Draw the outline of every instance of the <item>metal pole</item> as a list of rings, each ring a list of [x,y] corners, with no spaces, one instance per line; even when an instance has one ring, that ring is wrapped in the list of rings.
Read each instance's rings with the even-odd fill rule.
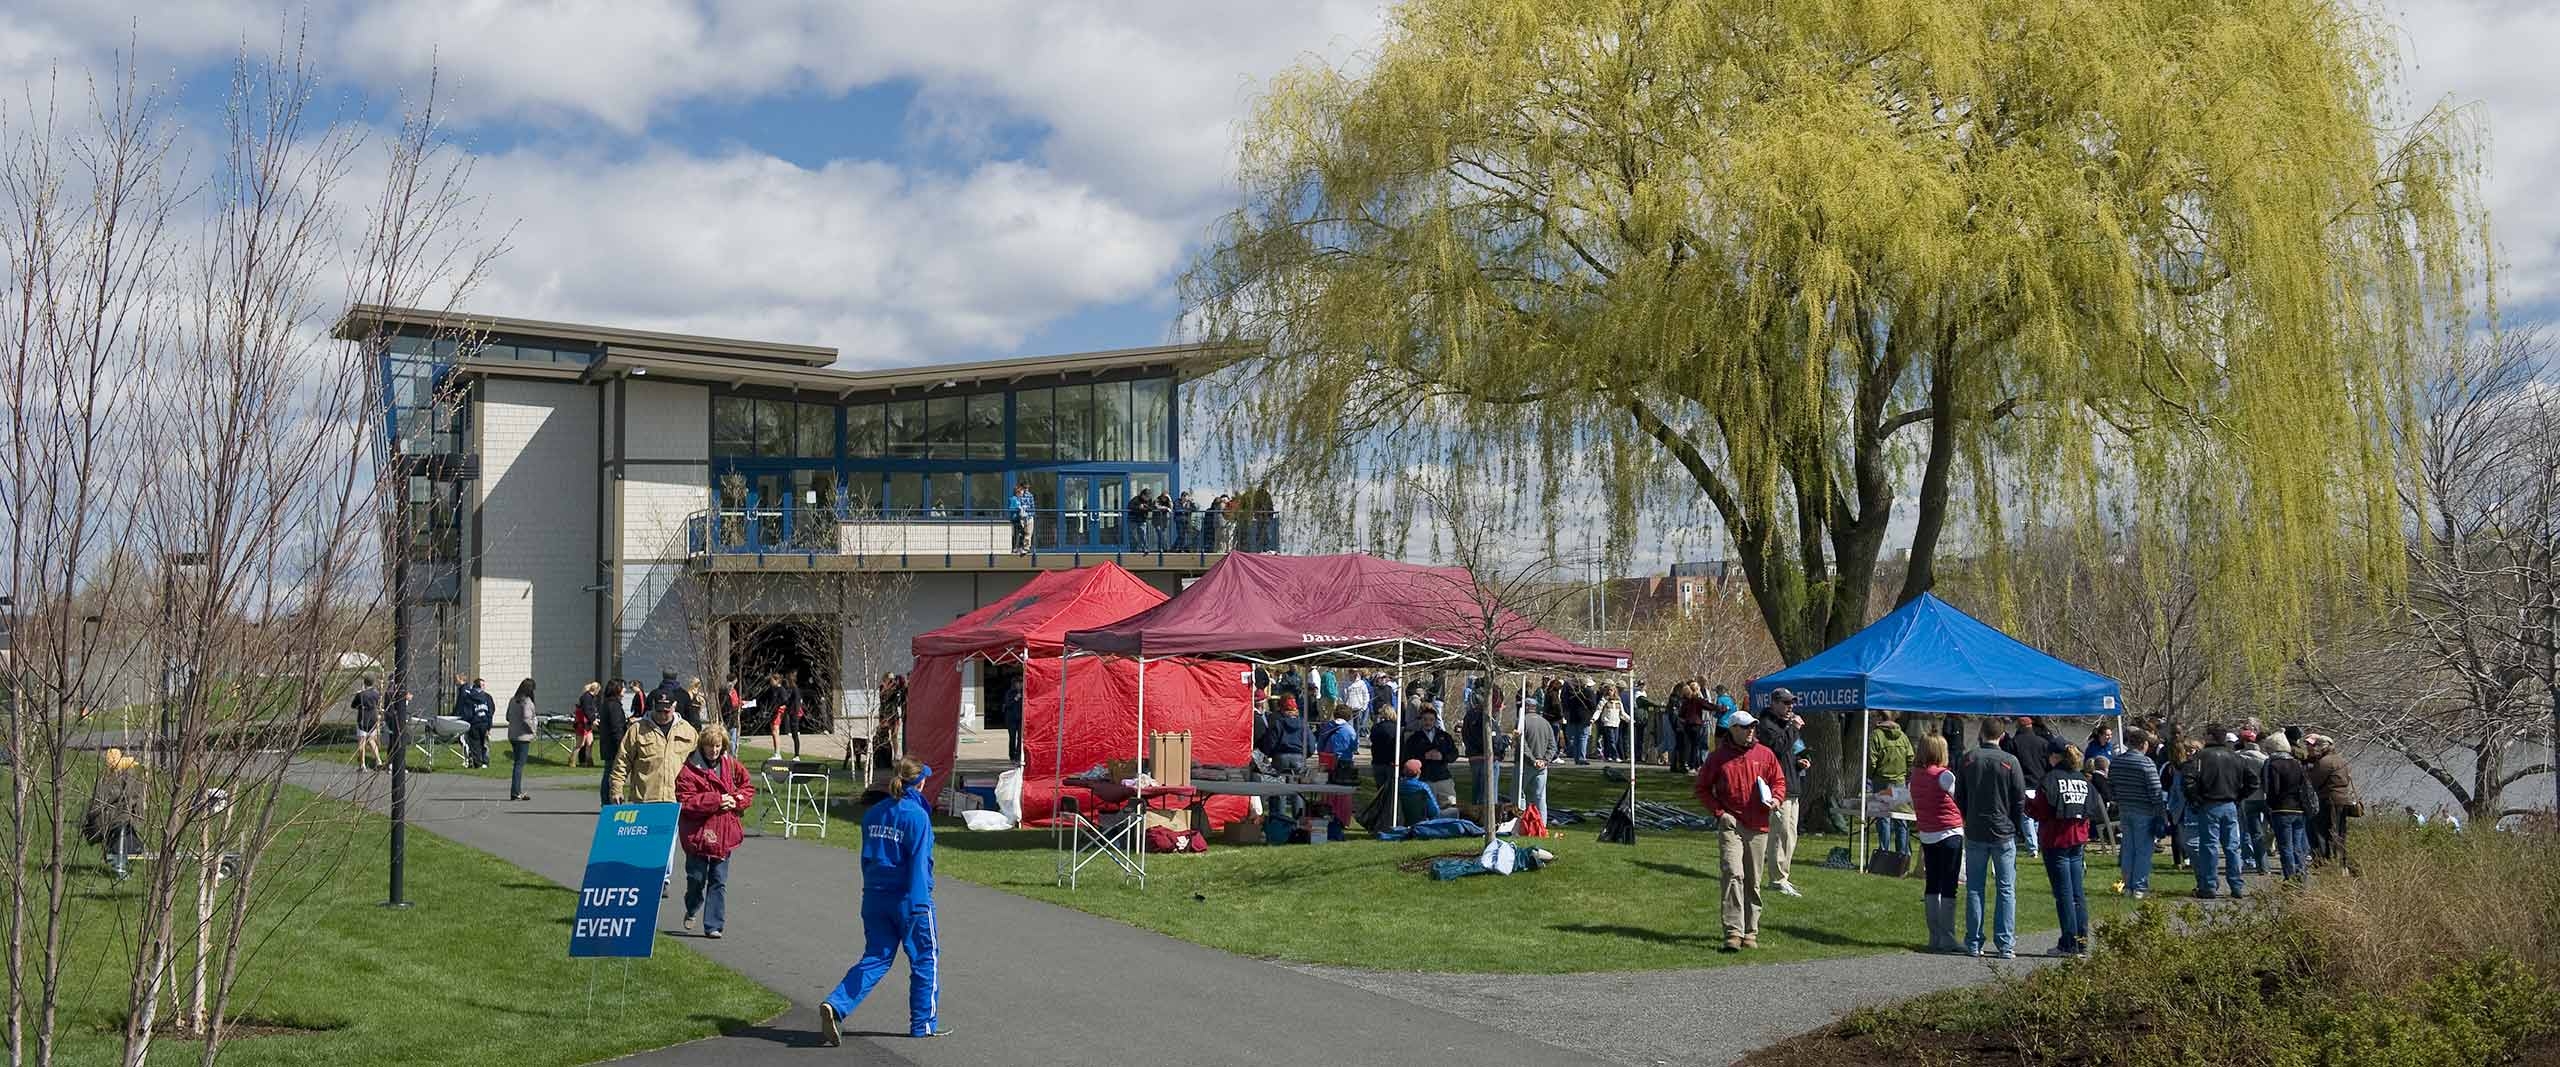
[[[1867,855],[1868,820],[1864,816],[1863,809],[1873,785],[1869,779],[1871,723],[1871,709],[1861,707],[1861,788],[1859,796],[1858,850],[1852,862],[1863,866]]]
[[[391,736],[390,821],[388,894],[384,906],[397,909],[411,906],[405,895],[405,878],[407,783],[406,723],[410,709],[408,674],[410,654],[410,610],[407,602],[409,547],[406,532],[408,508],[406,478],[400,478],[394,503],[393,626],[394,641],[390,708]]]
[[[1382,788],[1389,790],[1390,828],[1401,828],[1401,777],[1403,773],[1402,742],[1407,724],[1414,720],[1417,704],[1406,682],[1404,662],[1405,643],[1400,638],[1396,643],[1396,681],[1399,709],[1402,715],[1394,732],[1394,759]]]
[[[1620,728],[1623,732],[1622,747],[1627,760],[1628,774],[1628,795],[1631,813],[1634,805],[1637,776],[1637,736],[1634,699],[1636,673],[1631,663],[1626,674],[1626,683],[1620,694],[1622,714],[1622,723]]]
[[[1146,724],[1146,668],[1148,660],[1142,653],[1137,658],[1137,752],[1132,764],[1140,768],[1139,776],[1152,777],[1146,767],[1148,755]],[[1140,888],[1144,889],[1146,873],[1146,820],[1151,809],[1148,805],[1141,785],[1139,792],[1140,809],[1134,850]]]
[[[1526,773],[1529,768],[1525,742],[1525,716],[1524,705],[1526,672],[1515,671],[1515,687],[1513,702],[1515,711],[1514,748],[1519,760],[1515,776],[1515,809],[1523,810],[1527,807],[1525,785]]]
[[[1057,717],[1053,725],[1052,808],[1050,819],[1053,830],[1053,843],[1059,859],[1059,874],[1061,881],[1067,878],[1072,857],[1067,854],[1066,843],[1072,828],[1068,827],[1058,818],[1057,805],[1062,796],[1063,766],[1063,733],[1066,710],[1066,687],[1068,655],[1062,646],[1058,684],[1059,697]]]

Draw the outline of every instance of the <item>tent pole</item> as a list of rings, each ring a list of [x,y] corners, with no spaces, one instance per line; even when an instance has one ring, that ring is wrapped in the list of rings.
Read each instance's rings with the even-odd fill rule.
[[[1137,658],[1137,751],[1132,763],[1139,768],[1138,774],[1142,777],[1149,777],[1146,765],[1148,757],[1146,723],[1146,676],[1147,658],[1141,653]],[[1139,792],[1140,811],[1135,844],[1139,886],[1145,888],[1146,872],[1146,819],[1151,809],[1145,799],[1142,786]]]
[[[1391,828],[1401,828],[1401,776],[1403,772],[1402,743],[1407,725],[1414,720],[1416,703],[1406,683],[1404,663],[1405,642],[1399,638],[1396,643],[1396,682],[1399,717],[1394,734],[1394,760],[1381,787],[1389,791]]]
[[[1870,778],[1871,759],[1870,748],[1872,709],[1861,706],[1861,789],[1858,799],[1859,809],[1858,850],[1852,861],[1863,868],[1868,854],[1868,821],[1864,815],[1864,807],[1873,787]]]
[[[1631,662],[1625,677],[1625,685],[1620,692],[1622,746],[1627,759],[1628,777],[1628,793],[1632,815],[1637,776],[1637,734],[1634,700],[1636,674]]]
[[[1069,875],[1068,866],[1072,861],[1067,853],[1066,840],[1072,829],[1063,825],[1058,816],[1057,805],[1062,796],[1063,770],[1063,728],[1066,711],[1067,653],[1062,646],[1060,676],[1058,680],[1059,702],[1057,716],[1053,724],[1052,804],[1050,819],[1053,830],[1053,839],[1059,852],[1060,878],[1065,881]]]
[[[1518,760],[1514,781],[1515,789],[1515,811],[1527,809],[1525,787],[1526,773],[1529,768],[1525,748],[1525,671],[1514,671],[1515,683],[1513,698],[1515,722],[1513,747]]]

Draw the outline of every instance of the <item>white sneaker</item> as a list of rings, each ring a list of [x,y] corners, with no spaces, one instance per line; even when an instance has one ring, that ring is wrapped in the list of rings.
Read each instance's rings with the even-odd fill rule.
[[[1782,880],[1774,883],[1775,889],[1781,894],[1788,897],[1802,897],[1801,892],[1788,881]]]

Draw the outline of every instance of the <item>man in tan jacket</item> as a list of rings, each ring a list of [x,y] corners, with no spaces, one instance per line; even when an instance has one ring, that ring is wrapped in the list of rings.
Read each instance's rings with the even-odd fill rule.
[[[611,775],[609,792],[613,803],[676,803],[675,784],[683,762],[696,746],[696,729],[678,717],[674,699],[663,693],[651,694],[647,717],[627,731]]]
[[[650,695],[647,715],[626,732],[609,780],[611,803],[677,803],[675,785],[684,760],[693,752],[698,738],[693,726],[678,717],[675,701],[670,693],[662,691]],[[668,895],[675,855],[676,838],[671,834],[667,871],[662,874],[662,898]]]

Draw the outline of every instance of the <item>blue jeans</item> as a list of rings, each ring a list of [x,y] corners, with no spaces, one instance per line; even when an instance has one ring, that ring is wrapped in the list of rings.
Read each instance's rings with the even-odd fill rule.
[[[2203,805],[2199,811],[2190,810],[2198,829],[2195,866],[2198,896],[2216,895],[2217,868],[2227,880],[2230,896],[2243,896],[2240,848],[2240,817],[2238,803],[2225,801]]]
[[[1870,827],[1878,849],[1893,852],[1908,853],[1912,852],[1911,821],[1889,818],[1870,820]]]
[[[1462,804],[1473,805],[1490,802],[1498,807],[1504,799],[1500,787],[1501,763],[1488,760],[1483,762],[1469,761],[1470,777],[1466,792],[1461,797]]]
[[[2126,808],[2120,812],[2120,867],[2127,893],[2147,893],[2149,889],[2161,814],[2147,809]]]
[[[1986,876],[1996,880],[1996,896],[1992,917],[1991,944],[1994,952],[2014,953],[2015,865],[2018,850],[2016,840],[1983,841],[1965,838],[1966,918],[1966,946],[1969,953],[1983,952],[1985,941]]]
[[[1588,742],[1590,728],[1589,724],[1567,726],[1564,748],[1566,757],[1581,762],[1588,762]]]
[[[934,1032],[938,1019],[938,952],[932,904],[910,906],[903,897],[884,895],[877,901],[867,892],[860,906],[866,944],[863,954],[824,1001],[841,1019],[850,1017],[865,997],[887,973],[901,948],[907,953],[911,973],[910,1000],[911,1036],[922,1037]]]
[[[511,784],[509,794],[510,798],[523,795],[523,782],[524,770],[531,745],[526,741],[510,741],[511,759]]]
[[[700,914],[705,933],[722,931],[725,926],[725,886],[730,861],[725,858],[715,862],[688,853],[685,858],[686,889],[684,900],[686,913],[690,916]]]
[[[1535,805],[1543,818],[1549,810],[1548,799],[1548,769],[1532,765],[1525,769],[1525,794],[1529,802]]]
[[[2050,881],[2058,916],[2062,946],[2067,951],[2085,951],[2088,943],[2089,918],[2085,892],[2085,845],[2045,850],[2043,861]]]
[[[2304,814],[2278,812],[2271,816],[2274,827],[2275,841],[2283,875],[2287,880],[2300,881],[2305,871],[2309,853],[2307,818]]]
[[[2038,826],[2037,821],[2020,814],[2019,850],[2022,855],[2032,858],[2038,856]]]
[[[2251,873],[2264,874],[2266,870],[2266,843],[2262,835],[2267,825],[2268,812],[2264,800],[2244,800],[2240,806],[2240,827],[2242,850],[2246,868]]]

